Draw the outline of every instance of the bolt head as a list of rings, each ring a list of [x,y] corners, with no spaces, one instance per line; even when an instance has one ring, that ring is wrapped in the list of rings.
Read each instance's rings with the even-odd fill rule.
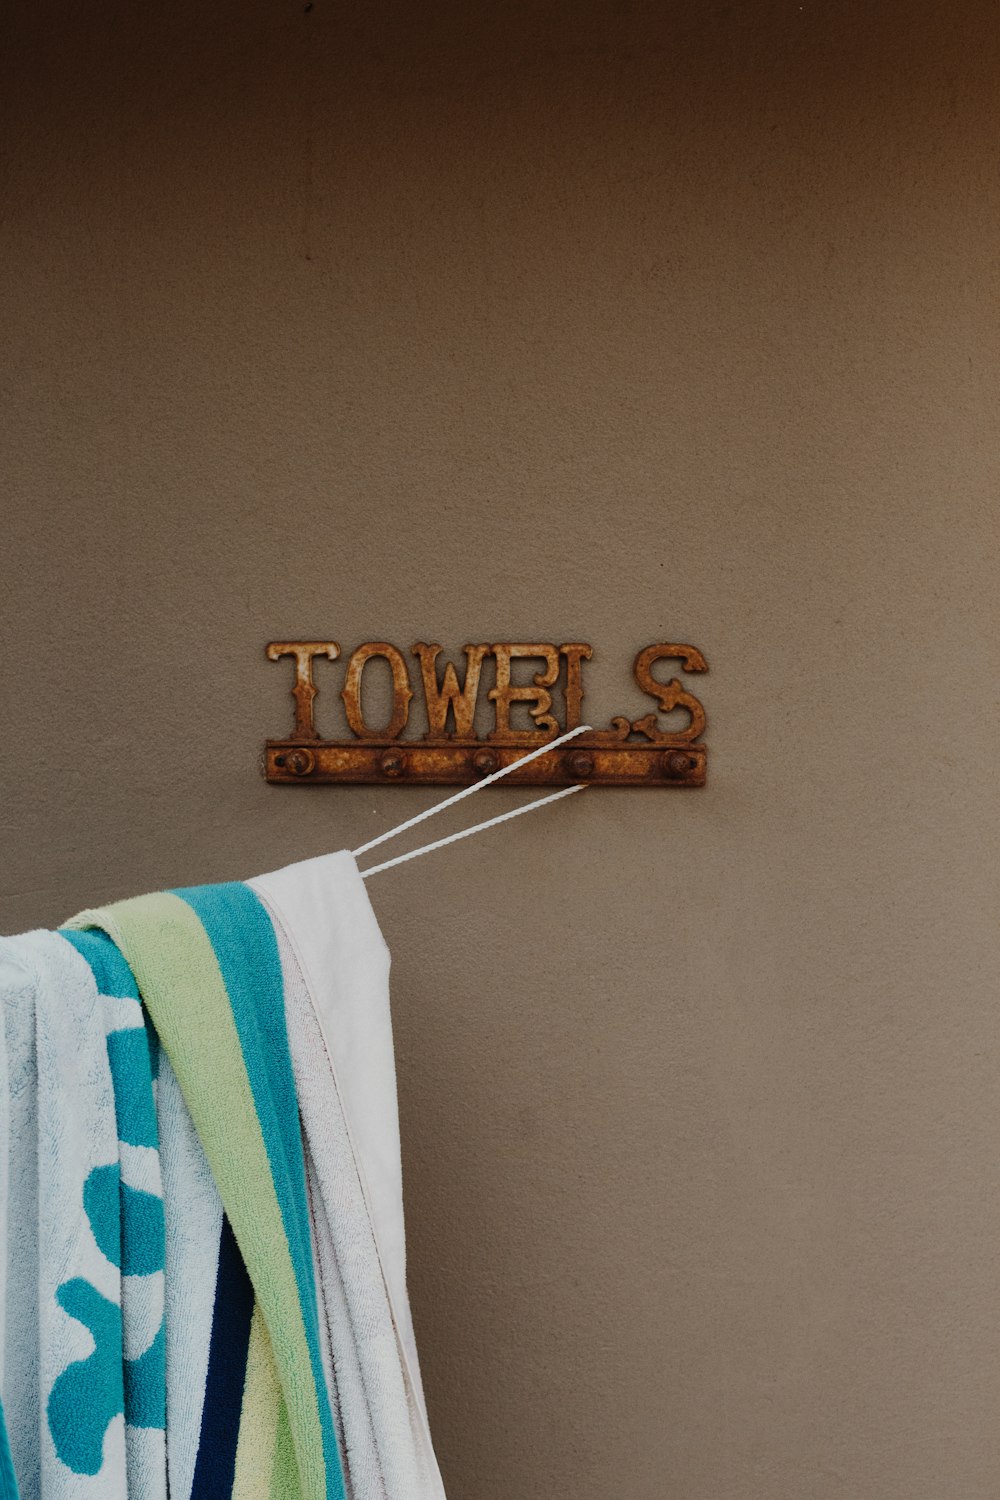
[[[400,776],[404,768],[403,756],[399,753],[390,751],[383,754],[380,760],[380,771],[388,777],[394,778]]]
[[[495,750],[483,749],[476,752],[473,758],[473,767],[482,775],[491,774],[498,769],[499,760]]]
[[[689,755],[679,751],[670,751],[664,757],[664,767],[667,773],[674,776],[683,776],[692,769],[693,762]]]
[[[594,767],[594,756],[590,753],[583,750],[572,752],[569,757],[569,763],[572,774],[578,777],[586,777],[592,774]]]
[[[290,752],[287,756],[285,763],[288,770],[296,776],[303,776],[309,774],[314,768],[315,761],[311,751],[298,749]]]

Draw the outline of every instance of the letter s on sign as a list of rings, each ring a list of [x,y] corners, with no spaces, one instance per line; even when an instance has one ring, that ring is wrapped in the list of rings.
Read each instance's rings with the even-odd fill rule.
[[[661,713],[665,714],[677,708],[683,708],[690,714],[691,722],[686,728],[673,733],[686,740],[696,741],[705,730],[706,718],[705,711],[699,700],[685,690],[679,680],[673,678],[664,683],[653,677],[651,668],[658,660],[678,660],[683,662],[685,671],[703,672],[708,670],[705,658],[698,649],[686,644],[662,644],[649,645],[637,655],[633,668],[634,678],[642,692],[656,699]]]

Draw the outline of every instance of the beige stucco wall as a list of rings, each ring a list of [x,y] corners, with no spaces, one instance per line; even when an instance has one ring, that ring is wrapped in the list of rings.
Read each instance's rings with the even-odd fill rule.
[[[453,1500],[989,1500],[1000,1495],[1000,1052],[997,734],[998,35],[994,5],[982,3],[433,3],[20,4],[12,8],[2,97],[14,154],[5,190],[2,928],[55,923],[82,905],[155,887],[238,877],[363,839],[432,800],[404,789],[269,789],[257,771],[261,743],[290,722],[289,667],[265,662],[266,639],[593,641],[586,707],[602,722],[628,706],[627,668],[638,645],[679,637],[706,652],[711,783],[703,793],[594,792],[372,882],[372,897],[392,952],[414,1311],[440,1458]],[[340,684],[333,665],[321,674],[320,724]],[[495,792],[490,813],[530,794]]]

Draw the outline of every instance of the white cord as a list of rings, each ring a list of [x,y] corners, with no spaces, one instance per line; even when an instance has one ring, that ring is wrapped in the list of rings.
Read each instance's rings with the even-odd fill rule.
[[[590,731],[590,725],[580,725],[553,739],[548,741],[473,784],[462,789],[352,851],[355,858],[391,839],[506,776],[518,768],[547,753],[578,735]],[[546,798],[528,806],[540,805],[553,798]],[[490,822],[475,827],[490,827]],[[431,844],[428,848],[440,847]],[[530,810],[526,807],[518,812]],[[474,827],[467,832],[477,831]],[[365,873],[375,873],[371,870]]]
[[[489,828],[525,814],[586,788],[586,784],[581,783],[563,789],[431,843],[360,872],[362,879],[381,872],[453,843]]]

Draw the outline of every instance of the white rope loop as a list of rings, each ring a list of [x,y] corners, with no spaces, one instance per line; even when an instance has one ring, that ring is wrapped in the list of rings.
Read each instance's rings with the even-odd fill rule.
[[[525,814],[579,791],[587,789],[583,783],[568,787],[470,827],[374,866],[360,873],[363,879],[414,859],[418,857]]]
[[[580,734],[590,731],[591,725],[580,725],[533,749],[509,764],[486,776],[480,781],[462,789],[395,827],[377,836],[353,851],[352,855],[356,858],[481,790],[507,776],[518,768],[549,752]]]

